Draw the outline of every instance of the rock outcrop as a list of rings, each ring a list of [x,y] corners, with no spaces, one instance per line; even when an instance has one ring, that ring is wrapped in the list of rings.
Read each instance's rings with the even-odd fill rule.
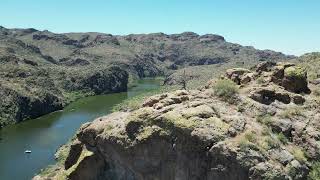
[[[77,133],[77,137],[69,149],[65,163],[58,166],[58,170],[52,171],[50,175],[38,176],[34,179],[54,179],[58,177],[64,179],[93,179],[172,180],[184,179],[197,180],[203,179],[214,180],[280,179],[306,179],[312,168],[310,161],[320,159],[320,147],[318,142],[320,122],[319,124],[320,111],[313,108],[314,102],[311,95],[305,94],[300,94],[287,88],[285,84],[281,83],[285,76],[278,76],[279,63],[264,63],[251,70],[237,69],[227,70],[227,77],[236,82],[239,86],[218,86],[225,91],[233,91],[232,98],[237,101],[224,101],[223,94],[216,95],[216,86],[220,80],[212,81],[206,86],[197,90],[180,90],[170,93],[166,93],[147,98],[139,109],[132,111],[116,112],[83,125]],[[238,80],[252,72],[249,80],[244,83]],[[298,69],[297,66],[281,64],[285,69],[291,67]],[[261,82],[257,83],[258,78],[263,78]],[[236,91],[229,88],[240,88]],[[301,79],[290,79],[300,81]]]

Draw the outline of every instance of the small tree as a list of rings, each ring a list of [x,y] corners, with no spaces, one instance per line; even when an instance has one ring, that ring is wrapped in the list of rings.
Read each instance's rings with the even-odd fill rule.
[[[182,89],[185,90],[186,90],[187,86],[187,83],[186,70],[184,66],[183,73],[181,79]]]

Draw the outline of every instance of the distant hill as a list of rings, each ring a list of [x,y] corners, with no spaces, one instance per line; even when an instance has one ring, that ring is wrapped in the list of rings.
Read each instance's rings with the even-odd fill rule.
[[[47,31],[39,31],[35,29],[8,29],[0,26],[0,94],[5,97],[0,99],[0,126],[36,117],[62,108],[71,101],[84,96],[114,92],[125,91],[128,85],[132,85],[135,79],[146,77],[164,76],[184,67],[197,67],[201,65],[212,65],[218,70],[220,65],[225,66],[240,65],[249,66],[261,61],[285,61],[296,57],[269,50],[260,50],[250,47],[227,42],[222,36],[211,34],[201,35],[191,32],[167,35],[162,33],[144,34],[134,34],[123,36],[92,32],[88,33],[72,33],[58,34]]]

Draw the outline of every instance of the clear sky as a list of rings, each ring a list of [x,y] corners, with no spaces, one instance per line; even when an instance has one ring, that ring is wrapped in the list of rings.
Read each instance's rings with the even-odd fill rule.
[[[228,41],[238,43],[244,45],[250,45],[260,49],[271,49],[290,54],[300,55],[307,52],[320,51],[320,0],[1,0],[0,5],[0,25],[10,28],[27,28],[31,27],[42,30],[46,29],[55,32],[84,32],[91,31],[120,34],[162,32],[170,34],[191,31],[201,34],[212,33],[223,35]]]

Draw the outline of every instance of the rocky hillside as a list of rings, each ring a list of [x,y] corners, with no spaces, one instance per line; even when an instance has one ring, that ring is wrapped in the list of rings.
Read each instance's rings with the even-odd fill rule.
[[[126,91],[128,81],[130,86],[134,79],[145,77],[161,76],[184,66],[192,66],[216,64],[232,64],[236,63],[253,64],[260,61],[271,60],[275,61],[293,58],[277,52],[267,50],[263,51],[227,42],[222,36],[209,34],[201,36],[192,32],[168,35],[161,33],[121,36],[99,33],[75,33],[57,34],[47,31],[39,31],[35,29],[8,29],[0,26],[0,95],[5,98],[0,99],[0,127],[9,124],[36,117],[60,109],[73,100],[83,96],[113,92]]]
[[[83,125],[71,143],[62,147],[57,153],[58,163],[54,166],[45,170],[33,179],[134,179],[138,180],[155,179],[164,180],[183,179],[198,180],[203,179],[220,180],[299,179],[320,179],[320,149],[319,138],[320,134],[319,87],[307,82],[307,71],[303,68],[291,63],[284,63],[264,62],[250,69],[236,68],[227,70],[225,75],[219,79],[212,80],[204,87],[197,90],[179,90],[174,92],[161,94],[151,97],[144,102],[139,109],[133,111],[117,112]]]

